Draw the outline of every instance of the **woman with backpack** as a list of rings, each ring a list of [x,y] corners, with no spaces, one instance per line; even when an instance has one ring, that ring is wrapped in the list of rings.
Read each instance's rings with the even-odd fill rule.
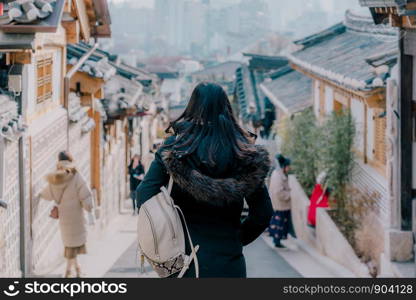
[[[240,127],[234,117],[228,97],[221,86],[211,83],[201,83],[194,90],[186,109],[180,117],[171,124],[167,131],[173,133],[158,150],[148,172],[137,190],[137,194],[139,206],[160,192],[161,187],[167,185],[171,176],[173,180],[172,197],[174,201],[182,210],[194,245],[200,245],[197,253],[200,277],[246,277],[246,267],[242,249],[257,238],[268,226],[273,210],[265,182],[269,169],[269,156],[265,149],[254,144],[255,138]],[[245,200],[249,207],[249,215],[241,222],[240,218]],[[189,270],[185,273],[185,277],[195,277],[195,265],[191,264]],[[191,252],[188,240],[186,252]]]
[[[78,254],[86,254],[86,249],[87,229],[84,214],[84,210],[90,212],[93,207],[93,200],[92,193],[85,180],[75,167],[72,156],[67,152],[59,152],[58,161],[56,170],[45,177],[48,183],[39,196],[43,199],[56,202],[51,212],[50,216],[55,219],[59,219],[59,225],[62,239],[64,246],[64,256],[67,260],[67,265],[65,277],[70,277],[72,268],[75,268],[77,278],[81,276],[81,269],[77,259]]]

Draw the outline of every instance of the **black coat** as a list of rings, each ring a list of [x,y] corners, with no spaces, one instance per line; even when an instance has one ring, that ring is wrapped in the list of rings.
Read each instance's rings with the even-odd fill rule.
[[[258,146],[256,151],[249,158],[239,162],[232,159],[225,163],[222,168],[210,168],[195,154],[182,158],[174,151],[162,146],[157,153],[143,181],[138,187],[137,192],[139,206],[159,192],[161,187],[167,185],[170,173],[173,177],[174,183],[171,195],[177,205],[183,210],[194,244],[200,246],[197,256],[199,261],[200,277],[246,277],[246,268],[242,248],[253,241],[267,228],[273,212],[271,202],[264,181],[269,169],[269,160],[267,151]],[[249,207],[249,213],[247,218],[241,222],[241,215],[244,203],[244,197]],[[193,264],[184,277],[195,277]],[[166,140],[165,145],[173,143],[174,136]],[[187,253],[191,252],[188,244]]]
[[[140,183],[141,183],[141,180],[138,179],[133,176],[138,176],[143,174],[145,173],[144,168],[141,162],[140,161],[136,168],[133,168],[133,162],[131,162],[130,166],[129,164],[130,183],[130,189],[131,191],[135,191]]]

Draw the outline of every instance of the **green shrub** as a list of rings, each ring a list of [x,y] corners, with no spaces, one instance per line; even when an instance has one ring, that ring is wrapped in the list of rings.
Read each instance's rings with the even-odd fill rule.
[[[283,154],[292,160],[292,169],[303,188],[309,194],[311,193],[315,183],[318,170],[317,165],[318,167],[319,152],[317,146],[317,140],[319,137],[320,133],[318,129],[316,119],[312,110],[309,109],[295,115],[291,119],[286,122],[284,130],[281,150]]]
[[[342,214],[345,214],[346,198],[346,189],[351,180],[351,176],[354,160],[354,155],[352,150],[355,134],[355,126],[349,111],[345,111],[331,114],[323,123],[319,125],[312,110],[308,109],[294,116],[286,122],[284,132],[280,132],[283,139],[281,149],[282,153],[286,156],[292,159],[292,169],[307,194],[310,194],[316,182],[316,178],[320,171],[327,171],[327,186],[331,188],[331,197],[336,200],[336,205]]]
[[[327,178],[326,182],[327,186],[331,188],[331,198],[336,200],[337,215],[341,218],[348,215],[346,210],[347,202],[347,188],[351,181],[351,177],[354,161],[353,145],[355,134],[355,126],[349,111],[345,111],[340,113],[333,113],[328,117],[320,129],[322,138],[317,141],[319,150],[319,169],[327,171]]]

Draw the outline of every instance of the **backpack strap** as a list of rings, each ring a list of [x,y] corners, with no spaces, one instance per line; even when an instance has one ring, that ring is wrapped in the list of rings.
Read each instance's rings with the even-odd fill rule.
[[[199,265],[198,261],[197,256],[196,254],[199,248],[199,245],[194,246],[189,231],[185,217],[180,207],[174,204],[174,202],[171,199],[172,203],[173,207],[179,212],[182,218],[185,229],[189,242],[191,249],[191,255],[187,256],[185,260],[184,265],[177,278],[182,278],[185,273],[188,269],[193,260],[195,264],[195,272],[196,278],[199,278]],[[173,184],[173,178],[171,175],[170,177],[167,191],[169,198],[172,199],[170,196],[172,190]]]
[[[169,181],[168,185],[168,189],[167,192],[168,190],[168,195],[170,196],[173,186],[173,178],[171,175]]]
[[[175,208],[178,210],[181,215],[184,222],[184,225],[190,245],[191,249],[191,253],[185,261],[184,266],[180,272],[177,278],[182,278],[185,273],[188,269],[193,260],[194,261],[195,267],[195,277],[199,279],[199,266],[198,259],[196,254],[199,249],[199,244],[194,247],[184,215],[182,211],[179,206],[175,205]]]

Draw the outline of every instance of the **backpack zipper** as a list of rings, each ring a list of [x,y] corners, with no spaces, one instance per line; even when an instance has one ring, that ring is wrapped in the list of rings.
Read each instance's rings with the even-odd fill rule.
[[[149,221],[153,237],[154,243],[155,253],[157,257],[159,257],[158,244],[157,237],[155,233],[154,225],[150,215],[146,207],[142,206],[147,217]]]
[[[163,206],[164,205],[161,205],[159,201],[157,201],[165,217],[168,221],[168,222],[170,229],[172,235],[174,240],[176,240],[176,237],[174,227],[172,223],[172,221],[169,217],[166,211]],[[159,200],[158,198],[157,200]]]

